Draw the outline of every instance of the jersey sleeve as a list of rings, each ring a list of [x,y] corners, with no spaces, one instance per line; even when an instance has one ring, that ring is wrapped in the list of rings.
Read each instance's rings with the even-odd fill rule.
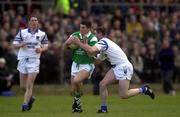
[[[48,39],[46,34],[45,34],[42,39],[41,42],[41,44],[45,45],[48,44]]]
[[[101,51],[106,51],[108,49],[108,45],[106,41],[104,40],[100,40],[100,41],[95,44],[95,45],[101,53]]]
[[[18,44],[22,42],[23,40],[21,32],[21,30],[20,30],[15,37],[13,41],[13,44]]]
[[[90,40],[90,44],[88,45],[93,46],[94,46],[97,42],[98,41],[96,37],[94,37]]]
[[[79,32],[75,32],[71,34],[70,37],[75,36],[73,37],[81,38],[79,36]]]

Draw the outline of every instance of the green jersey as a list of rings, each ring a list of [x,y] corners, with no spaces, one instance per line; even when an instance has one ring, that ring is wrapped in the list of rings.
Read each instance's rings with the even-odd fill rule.
[[[89,56],[85,50],[79,47],[75,49],[73,49],[73,55],[72,60],[77,63],[80,64],[87,64],[94,63],[94,61],[95,61],[93,57]],[[94,34],[93,35],[90,31],[86,36],[88,40],[88,45],[91,46],[95,45],[95,42],[96,44],[98,40],[97,39]],[[79,38],[82,42],[83,40],[82,36],[80,32],[75,32],[71,35],[77,37],[78,37],[78,40]]]

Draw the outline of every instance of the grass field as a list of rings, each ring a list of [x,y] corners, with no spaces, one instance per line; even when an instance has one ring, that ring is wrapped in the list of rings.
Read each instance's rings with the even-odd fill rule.
[[[110,91],[112,92],[108,98],[108,104],[109,113],[105,114],[97,114],[96,112],[99,108],[100,104],[100,100],[99,96],[92,96],[91,91],[88,86],[87,88],[85,85],[84,89],[87,90],[82,98],[82,100],[84,112],[79,114],[77,113],[75,114],[71,113],[71,110],[72,98],[69,94],[69,88],[67,87],[55,86],[36,86],[35,89],[36,101],[31,111],[25,112],[21,112],[20,109],[21,104],[23,99],[22,92],[18,91],[20,89],[16,88],[13,91],[18,92],[16,96],[12,97],[0,97],[0,117],[74,117],[72,116],[77,117],[75,116],[82,117],[180,117],[180,92],[178,91],[176,96],[165,95],[158,90],[161,87],[156,85],[153,87],[155,91],[156,95],[156,99],[152,101],[149,97],[142,95],[125,100],[120,99],[114,92],[116,92],[117,91],[115,87],[110,87]]]

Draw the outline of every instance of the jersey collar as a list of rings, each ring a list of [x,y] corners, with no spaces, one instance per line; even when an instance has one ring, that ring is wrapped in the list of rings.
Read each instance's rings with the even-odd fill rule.
[[[85,36],[88,37],[90,36],[91,32],[90,30]],[[82,34],[80,33],[81,38],[82,38]]]
[[[33,31],[29,28],[28,27],[28,32],[32,34],[33,34],[37,33],[39,29],[36,29],[35,32],[31,32]]]

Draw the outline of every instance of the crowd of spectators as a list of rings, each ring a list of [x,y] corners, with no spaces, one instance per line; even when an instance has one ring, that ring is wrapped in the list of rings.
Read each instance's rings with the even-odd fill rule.
[[[177,0],[110,0],[112,1],[106,0],[90,0],[90,2],[97,3],[142,3],[140,4],[145,3],[156,4],[160,3],[167,4],[174,4],[180,2]]]
[[[180,53],[180,10],[180,6],[173,7],[168,8],[168,10],[163,10],[165,6],[155,7],[152,5],[145,7],[140,6],[131,4],[132,5],[126,6],[118,7],[111,9],[106,10],[97,6],[92,6],[89,13],[86,9],[77,12],[74,8],[70,9],[70,13],[68,15],[64,15],[62,11],[54,12],[54,8],[50,7],[44,12],[37,8],[32,10],[32,14],[38,17],[40,22],[40,29],[46,32],[49,40],[49,47],[48,51],[43,53],[41,57],[40,73],[37,80],[38,83],[56,83],[62,81],[66,82],[70,77],[71,55],[71,50],[62,50],[62,45],[65,40],[73,32],[79,30],[79,25],[82,19],[91,20],[93,26],[92,30],[100,24],[104,26],[107,30],[107,36],[119,45],[125,52],[128,56],[132,63],[134,67],[135,74],[132,81],[133,83],[148,82],[159,82],[162,80],[161,75],[161,71],[172,70],[173,72],[173,81],[180,81]],[[18,83],[18,73],[16,69],[16,63],[17,65],[16,57],[17,51],[13,48],[11,43],[19,30],[26,27],[28,23],[27,19],[30,15],[23,12],[22,9],[18,11],[12,9],[8,9],[0,14],[0,56],[6,59],[7,66],[12,74],[14,74],[15,79]],[[105,70],[107,70],[108,66],[107,64],[98,62],[96,68],[96,74],[92,77],[102,77]],[[153,0],[153,2],[161,3],[165,2],[170,3],[168,2],[176,3],[176,0]],[[173,50],[169,52],[173,55],[170,56],[159,58],[165,54],[170,54],[166,51],[162,50],[167,48]],[[101,2],[107,2],[107,0],[91,0],[92,3]],[[150,3],[150,0],[140,0],[141,2]],[[134,0],[129,0],[128,4],[129,3],[138,3]],[[113,0],[118,1],[125,2],[125,0]],[[64,78],[59,77],[64,75]]]

